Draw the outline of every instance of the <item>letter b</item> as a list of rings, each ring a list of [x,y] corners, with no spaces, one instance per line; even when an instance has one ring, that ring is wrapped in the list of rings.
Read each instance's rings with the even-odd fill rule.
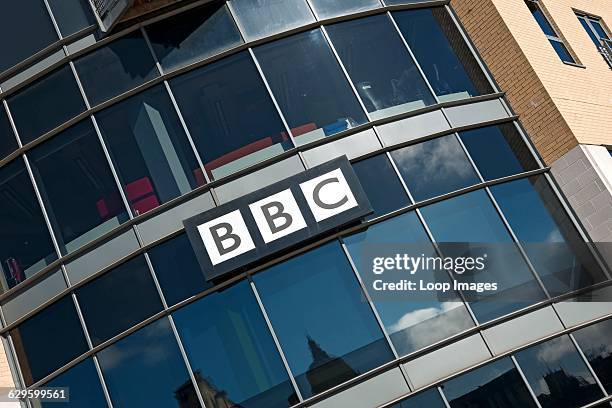
[[[253,241],[242,216],[239,209],[200,225],[197,227],[206,249],[212,264],[215,265],[238,256],[255,248]]]
[[[302,215],[298,205],[290,189],[286,189],[249,205],[250,210],[263,238],[265,243],[268,243],[302,229],[306,227],[306,223]]]

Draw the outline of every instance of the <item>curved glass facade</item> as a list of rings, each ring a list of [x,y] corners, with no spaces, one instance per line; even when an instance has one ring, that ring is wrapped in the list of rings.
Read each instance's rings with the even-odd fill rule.
[[[61,1],[28,0],[10,12],[44,20],[18,49],[3,56],[0,78],[9,79],[14,65],[70,36],[76,41],[61,46],[62,57],[27,81],[7,88],[0,82],[0,194],[0,268],[2,331],[23,387],[70,387],[70,406],[250,408],[360,406],[428,407],[515,406],[580,407],[607,398],[612,391],[608,310],[610,274],[573,219],[518,122],[479,60],[445,2],[399,5],[370,0],[298,0],[266,1],[232,0],[171,11],[103,39],[94,31],[87,3],[75,1],[74,10]],[[182,220],[341,155],[347,155],[375,211],[360,223],[284,253],[281,258],[236,273],[228,282],[206,281],[183,229]],[[445,296],[381,300],[365,282],[367,273],[360,261],[368,244],[420,245],[424,253],[464,256],[477,252],[483,243],[494,244],[500,261],[488,270],[488,278],[502,287],[494,299],[453,290]],[[448,274],[433,275],[431,283],[449,282]],[[6,26],[11,34],[23,28]]]

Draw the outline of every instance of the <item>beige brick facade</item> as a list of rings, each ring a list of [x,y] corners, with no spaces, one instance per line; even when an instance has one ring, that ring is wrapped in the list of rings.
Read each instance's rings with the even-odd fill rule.
[[[452,5],[502,90],[506,91],[509,100],[547,164],[551,164],[579,144],[612,145],[612,71],[598,52],[576,17],[574,9],[600,16],[607,24],[612,24],[612,0],[540,0],[551,21],[574,55],[585,68],[564,64],[559,58],[522,0],[451,0]]]

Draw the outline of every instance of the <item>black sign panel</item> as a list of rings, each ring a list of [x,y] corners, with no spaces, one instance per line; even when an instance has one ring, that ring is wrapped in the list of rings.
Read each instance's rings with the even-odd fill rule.
[[[293,246],[362,218],[373,211],[362,187],[347,158],[342,157],[323,164],[183,221],[186,231],[207,280],[215,279]]]

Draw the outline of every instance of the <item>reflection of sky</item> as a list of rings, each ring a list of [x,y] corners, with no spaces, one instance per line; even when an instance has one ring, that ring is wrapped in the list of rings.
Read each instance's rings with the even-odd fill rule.
[[[337,356],[341,356],[382,338],[382,334],[368,305],[361,294],[359,285],[340,247],[335,241],[253,276],[255,283],[294,374],[299,375],[307,371],[313,359],[306,341],[309,334],[327,353]]]
[[[100,365],[112,399],[116,402],[116,406],[135,408],[148,408],[152,406],[161,406],[168,407],[177,406],[177,402],[174,396],[174,392],[187,381],[189,377],[167,319],[160,319],[109,347],[98,354]]]
[[[612,339],[612,320],[608,320],[588,327],[573,333],[579,345],[589,359],[595,358],[600,355],[603,358],[609,358],[612,354],[612,344],[610,344],[610,339]]]
[[[515,368],[512,362],[509,358],[504,358],[502,359],[478,369],[471,371],[443,384],[444,393],[449,400],[453,400],[479,388],[485,386],[490,382]]]

